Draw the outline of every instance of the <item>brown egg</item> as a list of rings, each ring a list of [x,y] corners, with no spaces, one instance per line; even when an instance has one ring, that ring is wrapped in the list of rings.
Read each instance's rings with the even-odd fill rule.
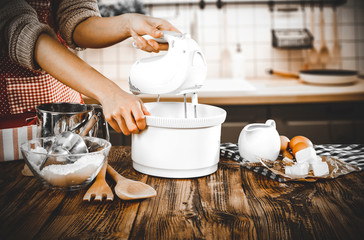
[[[293,159],[293,157],[291,153],[287,150],[283,150],[282,156],[284,157],[282,158],[288,157],[286,158]]]
[[[307,144],[308,145],[313,146],[312,142],[307,138],[303,136],[297,136],[293,137],[289,143],[289,147],[293,150],[294,146],[298,143],[303,142]]]
[[[309,147],[311,147],[311,145],[306,143],[307,142],[300,142],[296,144],[295,144],[292,150],[293,155],[296,156],[296,153],[300,151],[301,150],[305,149]]]
[[[288,137],[282,135],[281,134],[280,139],[281,144],[280,151],[283,151],[287,149],[288,147],[288,145],[290,141]]]

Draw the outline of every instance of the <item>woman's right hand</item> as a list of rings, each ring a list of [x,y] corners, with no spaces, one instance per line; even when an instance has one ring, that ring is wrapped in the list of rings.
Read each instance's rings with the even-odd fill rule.
[[[160,44],[153,40],[145,40],[142,36],[147,34],[155,38],[159,38],[163,36],[162,31],[174,31],[180,33],[180,31],[167,21],[163,19],[151,17],[139,14],[124,14],[128,19],[128,23],[130,35],[134,38],[136,44],[139,49],[149,52],[158,52],[161,50],[168,50],[168,44]]]

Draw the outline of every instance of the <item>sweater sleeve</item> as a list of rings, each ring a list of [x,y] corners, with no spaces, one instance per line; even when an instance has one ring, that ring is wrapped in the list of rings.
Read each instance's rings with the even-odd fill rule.
[[[78,24],[92,16],[101,16],[98,9],[97,0],[62,0],[59,4],[56,14],[56,19],[59,29],[60,33],[62,37],[66,42],[69,47],[75,49],[80,49],[73,40],[73,33]]]
[[[0,6],[0,46],[7,51],[11,60],[31,69],[37,70],[41,70],[40,66],[35,62],[34,56],[35,46],[38,38],[41,33],[47,33],[51,36],[57,39],[55,32],[47,25],[39,22],[36,11],[24,0],[18,0],[16,1],[9,0],[1,2]]]

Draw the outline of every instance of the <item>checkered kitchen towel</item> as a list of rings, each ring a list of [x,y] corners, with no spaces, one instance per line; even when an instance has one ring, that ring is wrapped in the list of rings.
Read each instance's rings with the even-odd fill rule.
[[[314,147],[318,156],[330,156],[335,157],[340,160],[346,163],[354,165],[363,169],[364,167],[364,144],[327,144],[325,145],[315,145]],[[230,159],[239,162],[244,163],[245,161],[239,154],[238,144],[228,143],[224,143],[220,145],[220,156],[224,158]],[[285,182],[285,179],[275,174],[266,168],[262,166],[256,166],[252,167],[250,166],[244,165],[246,168],[280,182]]]

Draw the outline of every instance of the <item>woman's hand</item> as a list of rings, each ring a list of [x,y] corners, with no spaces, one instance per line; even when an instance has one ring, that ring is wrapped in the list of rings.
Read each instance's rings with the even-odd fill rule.
[[[161,50],[168,50],[168,44],[159,44],[153,40],[146,41],[142,36],[146,34],[150,35],[155,38],[158,38],[162,36],[162,31],[171,31],[180,32],[172,24],[165,20],[146,16],[139,14],[130,13],[112,17],[91,17],[78,24],[73,33],[73,40],[77,46],[85,48],[101,48],[110,46],[120,42],[130,37],[133,37],[138,47],[143,50],[151,52],[157,52]]]
[[[128,18],[128,23],[130,35],[133,37],[138,48],[148,52],[158,52],[161,50],[168,50],[168,44],[160,44],[153,40],[145,40],[142,36],[147,34],[155,38],[163,37],[161,36],[163,35],[162,31],[170,31],[181,32],[172,25],[172,24],[165,20],[157,18],[147,16],[139,14],[127,14]]]
[[[145,107],[141,99],[134,95],[127,93],[123,91],[117,87],[115,92],[107,94],[101,101],[105,118],[112,128],[118,132],[123,132],[124,135],[130,135],[130,133],[138,133],[146,127],[145,115],[151,115]]]
[[[145,116],[149,114],[142,101],[137,97],[124,91],[111,81],[74,55],[55,40],[44,34],[37,42],[35,58],[38,64],[45,70],[63,83],[85,95],[95,99],[102,104],[105,118],[113,129],[126,135],[132,133],[137,133],[146,127]],[[139,14],[124,14],[117,16],[108,18],[96,17],[91,17],[78,24],[73,33],[73,40],[77,46],[87,48],[98,48],[110,46],[131,37],[135,39],[138,48],[150,52],[157,52],[168,49],[168,44],[159,44],[153,40],[146,41],[142,36],[147,34],[155,38],[159,38],[163,35],[162,31],[172,31],[179,32],[172,24],[162,19],[150,17]]]
[[[122,132],[126,135],[133,133],[137,133],[146,127],[145,115],[150,115],[139,98],[122,90],[118,85],[108,79],[72,53],[52,37],[46,34],[41,34],[37,41],[35,51],[35,59],[40,66],[50,74],[63,83],[85,95],[95,99],[102,104],[105,117],[111,126],[118,132]]]

